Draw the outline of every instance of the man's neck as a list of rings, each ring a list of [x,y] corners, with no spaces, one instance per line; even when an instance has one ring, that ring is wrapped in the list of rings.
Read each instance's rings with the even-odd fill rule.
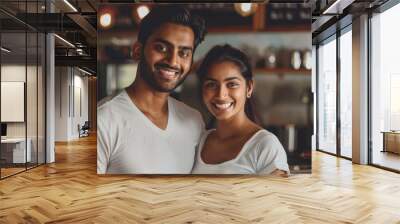
[[[128,95],[133,102],[142,112],[147,113],[153,114],[164,113],[168,111],[168,106],[167,102],[169,93],[165,93],[157,91],[150,87],[144,80],[137,77],[134,83],[126,89]]]

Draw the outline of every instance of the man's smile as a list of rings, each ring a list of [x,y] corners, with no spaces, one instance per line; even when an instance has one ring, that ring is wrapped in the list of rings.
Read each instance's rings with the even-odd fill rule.
[[[170,81],[175,80],[179,77],[180,73],[179,69],[171,68],[170,66],[162,65],[156,65],[155,67],[158,74],[160,74],[163,79],[170,80]]]

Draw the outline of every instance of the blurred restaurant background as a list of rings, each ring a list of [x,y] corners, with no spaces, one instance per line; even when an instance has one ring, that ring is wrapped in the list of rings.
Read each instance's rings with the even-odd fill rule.
[[[284,146],[288,156],[288,162],[293,173],[311,173],[311,138],[313,131],[313,100],[311,74],[312,60],[311,41],[311,9],[309,4],[303,3],[272,3],[266,4],[244,3],[204,3],[202,4],[184,4],[195,13],[205,18],[208,32],[205,39],[195,51],[193,67],[185,82],[173,92],[172,96],[197,109],[202,113],[206,123],[210,122],[210,116],[202,105],[198,90],[198,82],[195,72],[197,66],[209,49],[216,45],[227,43],[242,50],[249,56],[253,69],[255,84],[255,98],[257,110],[260,116],[263,127],[276,135]],[[138,62],[133,61],[131,57],[131,48],[137,38],[138,25],[140,21],[152,8],[153,4],[99,4],[97,16],[98,20],[97,57],[97,98],[98,102],[128,86],[134,81]]]

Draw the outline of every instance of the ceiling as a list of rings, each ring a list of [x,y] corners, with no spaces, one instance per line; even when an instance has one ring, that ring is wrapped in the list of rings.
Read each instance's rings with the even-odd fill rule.
[[[390,0],[322,0],[311,0],[312,8],[312,29],[313,43],[315,44],[328,37],[334,33],[339,30],[350,24],[351,24],[353,18],[365,13],[372,12],[377,8]]]

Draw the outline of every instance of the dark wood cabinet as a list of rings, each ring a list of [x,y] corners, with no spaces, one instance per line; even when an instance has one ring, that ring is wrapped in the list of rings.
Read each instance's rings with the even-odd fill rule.
[[[383,152],[390,152],[400,154],[400,131],[395,131],[397,132],[382,132],[383,134]]]

